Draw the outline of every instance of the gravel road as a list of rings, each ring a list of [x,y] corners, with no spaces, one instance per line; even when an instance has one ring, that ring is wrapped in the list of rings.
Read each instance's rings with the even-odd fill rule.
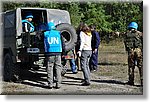
[[[89,95],[87,94],[94,95],[98,94],[100,95],[104,95],[109,94],[113,95],[118,94],[120,95],[121,93],[122,95],[133,94],[142,95],[143,91],[143,88],[138,85],[132,86],[124,84],[127,82],[125,81],[114,79],[110,76],[98,76],[97,73],[99,72],[91,73],[91,85],[89,86],[81,86],[81,82],[83,77],[82,71],[80,71],[76,74],[72,74],[69,70],[63,78],[62,85],[60,89],[54,89],[56,88],[51,89],[47,89],[46,84],[47,86],[47,82],[45,68],[41,69],[40,69],[37,71],[34,70],[24,71],[24,75],[23,79],[24,79],[22,83],[4,82],[2,82],[3,87],[2,94],[40,94],[55,95],[59,94],[68,95],[72,94],[83,95]],[[139,84],[138,82],[137,84]]]

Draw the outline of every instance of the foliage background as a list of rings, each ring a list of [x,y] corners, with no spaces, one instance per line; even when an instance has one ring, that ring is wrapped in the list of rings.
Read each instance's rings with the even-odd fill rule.
[[[81,22],[86,22],[89,26],[90,24],[94,24],[97,26],[97,30],[102,33],[105,34],[113,32],[125,32],[129,23],[132,21],[134,21],[138,23],[139,25],[138,31],[139,30],[143,32],[143,1],[139,1],[121,2],[117,1],[107,2],[102,1],[96,2],[93,1],[81,2],[78,0],[75,1],[71,0],[63,2],[59,1],[53,1],[49,2],[48,0],[41,0],[43,1],[31,2],[19,2],[6,1],[2,2],[3,10],[4,11],[14,9],[20,7],[31,7],[50,8],[59,9],[68,10],[70,14],[71,18],[72,24],[76,29],[80,23]]]

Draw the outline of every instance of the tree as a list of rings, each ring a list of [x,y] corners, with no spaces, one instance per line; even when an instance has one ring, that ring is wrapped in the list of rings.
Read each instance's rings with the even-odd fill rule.
[[[94,24],[98,27],[97,28],[99,31],[108,33],[113,31],[117,31],[122,32],[126,31],[128,24],[132,21],[134,21],[138,23],[139,25],[139,30],[142,31],[143,31],[143,2],[122,2],[116,1],[108,3],[102,2],[81,2],[77,1],[75,2],[71,0],[72,1],[62,2],[56,2],[52,1],[50,2],[46,0],[39,2],[12,2],[6,1],[8,2],[3,2],[3,11],[4,11],[17,8],[18,7],[33,7],[46,8],[61,9],[69,11],[71,19],[72,25],[76,27],[78,26],[81,21],[84,22],[86,22],[89,26],[90,24]]]
[[[71,18],[72,24],[77,28],[79,24],[81,21],[82,16],[79,8],[79,3],[77,2],[73,2],[69,3],[69,6],[67,10],[69,11]]]
[[[80,6],[84,8],[81,8],[84,16],[84,18],[82,20],[88,24],[88,25],[93,24],[95,24],[96,25],[98,30],[100,31],[111,32],[111,23],[108,21],[110,17],[110,15],[106,15],[105,12],[104,8],[104,4],[97,3],[93,3],[89,2],[86,4],[81,4],[85,6]]]
[[[126,31],[128,24],[133,21],[137,22],[140,26],[142,22],[143,22],[142,17],[143,14],[141,8],[143,7],[139,4],[141,3],[125,2],[123,3],[117,2],[115,3],[114,3],[107,5],[107,7],[111,7],[111,18],[110,22],[112,22],[112,30],[114,31],[118,31],[122,32]],[[141,29],[141,25],[139,28]],[[108,12],[107,10],[106,12]]]

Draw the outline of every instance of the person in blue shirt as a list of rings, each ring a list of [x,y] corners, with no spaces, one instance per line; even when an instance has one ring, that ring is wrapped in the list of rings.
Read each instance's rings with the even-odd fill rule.
[[[45,23],[43,17],[40,17],[38,21],[37,20],[37,25],[36,30],[39,31],[45,31],[46,29],[47,24]]]
[[[56,87],[57,89],[60,88],[61,84],[61,79],[62,81],[61,74],[62,67],[61,62],[61,53],[64,52],[64,48],[65,48],[63,40],[60,34],[60,31],[57,31],[55,26],[53,22],[49,22],[47,26],[46,32],[44,32],[44,41],[45,49],[47,64],[46,69],[47,67],[48,81],[48,86],[51,90],[54,86],[54,76],[56,79]],[[54,73],[55,71],[56,75],[55,77]]]
[[[98,60],[98,48],[100,44],[100,36],[98,32],[96,30],[96,26],[94,25],[90,25],[92,36],[92,42],[91,40],[92,44],[91,42],[92,50],[92,55],[90,59],[90,71],[93,72],[97,70]]]
[[[26,19],[22,20],[23,33],[24,32],[30,32],[28,33],[34,32],[35,27],[33,25],[31,22],[32,22],[33,17],[32,13],[28,13],[25,18]]]

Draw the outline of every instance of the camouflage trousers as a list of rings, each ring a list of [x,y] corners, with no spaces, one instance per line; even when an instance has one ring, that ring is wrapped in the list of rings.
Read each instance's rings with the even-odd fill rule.
[[[128,52],[128,66],[129,70],[128,68],[129,82],[130,84],[134,84],[134,72],[135,66],[137,66],[139,70],[140,77],[141,83],[142,86],[143,84],[143,56],[142,52],[140,48],[136,48],[134,49],[130,49]]]

